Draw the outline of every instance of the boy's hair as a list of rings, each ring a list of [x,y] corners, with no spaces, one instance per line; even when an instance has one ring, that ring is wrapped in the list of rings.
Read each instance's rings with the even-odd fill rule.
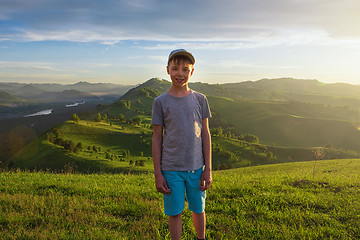
[[[191,60],[191,59],[188,58],[188,57],[181,55],[179,55],[172,58],[172,59],[168,61],[168,65],[169,65],[171,61],[172,62],[176,65],[180,64],[181,63],[186,61],[190,63],[193,67],[193,64]]]

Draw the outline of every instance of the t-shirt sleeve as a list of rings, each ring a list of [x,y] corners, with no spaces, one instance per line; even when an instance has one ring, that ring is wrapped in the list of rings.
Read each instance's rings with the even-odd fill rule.
[[[151,124],[156,125],[164,125],[163,114],[162,107],[160,101],[157,100],[159,99],[155,99],[153,103],[152,111],[152,115]]]
[[[211,117],[211,113],[207,98],[204,96],[202,99],[202,119],[210,118]]]

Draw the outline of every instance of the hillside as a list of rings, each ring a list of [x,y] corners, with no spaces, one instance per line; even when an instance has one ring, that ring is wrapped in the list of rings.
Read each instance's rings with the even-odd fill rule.
[[[81,120],[76,123],[73,121],[68,121],[60,125],[56,128],[48,132],[41,137],[32,142],[10,159],[10,166],[14,166],[22,169],[48,169],[52,171],[62,171],[70,165],[76,168],[76,171],[84,173],[96,172],[100,171],[107,172],[141,172],[153,170],[151,152],[151,132],[150,125],[145,123],[128,123],[115,118],[108,121],[104,120],[98,122]],[[279,159],[264,146],[222,136],[214,136],[213,147],[214,161],[212,166],[216,169],[225,169],[239,167],[275,163],[286,161],[286,159]],[[141,167],[135,165],[138,161],[143,163]],[[309,155],[313,157],[312,150],[308,150]],[[298,155],[294,155],[295,161]],[[77,147],[80,143],[81,147]]]
[[[209,122],[213,138],[214,169],[224,169],[267,164],[298,161],[305,161],[317,159],[314,153],[319,149],[325,153],[318,159],[347,158],[359,158],[360,147],[356,144],[360,141],[360,134],[358,130],[359,118],[358,110],[345,106],[338,106],[290,101],[257,101],[244,98],[240,94],[231,99],[231,90],[221,85],[214,85],[198,83],[192,83],[191,87],[195,90],[200,91],[207,95],[213,115]],[[80,142],[84,145],[76,154],[64,150],[58,157],[53,157],[53,151],[58,151],[59,145],[55,149],[52,142],[46,141],[44,136],[37,140],[37,145],[41,147],[42,154],[34,155],[28,161],[29,151],[36,148],[31,145],[12,158],[11,162],[20,168],[49,168],[55,170],[63,169],[69,163],[77,166],[81,172],[93,172],[97,169],[112,172],[120,172],[129,171],[130,161],[142,160],[146,167],[141,170],[147,169],[151,171],[151,110],[153,99],[165,91],[170,87],[170,81],[153,78],[131,89],[118,100],[111,104],[100,104],[93,113],[80,114],[81,121],[77,122],[71,121],[66,122],[57,127],[62,133],[62,141],[73,141],[75,145]],[[93,156],[89,154],[94,150],[85,150],[94,146],[99,146],[102,150]],[[131,156],[122,157],[123,150],[131,152]],[[320,85],[316,80],[308,83]],[[109,153],[112,157],[115,161],[109,161]]]
[[[62,171],[70,166],[80,172],[87,173],[92,173],[101,171],[108,172],[144,172],[152,169],[152,162],[149,158],[151,151],[150,143],[151,139],[150,130],[146,127],[141,127],[137,125],[129,125],[122,121],[112,120],[111,124],[107,121],[98,122],[81,120],[80,122],[67,121],[38,138],[32,142],[10,159],[11,165],[24,169],[50,169],[53,171]],[[138,161],[143,162],[143,166],[139,167],[134,164]]]
[[[4,91],[0,90],[0,106],[8,106],[15,105],[19,103],[23,102],[23,99],[19,98],[8,93]]]
[[[281,147],[297,147],[304,148],[325,146],[330,144],[338,148],[348,149],[360,152],[360,147],[357,143],[360,139],[360,134],[357,129],[360,124],[360,118],[359,110],[352,108],[347,105],[341,106],[341,98],[338,105],[329,103],[325,105],[317,102],[313,103],[294,101],[256,101],[244,98],[241,92],[234,98],[215,97],[222,94],[230,96],[235,90],[226,85],[211,85],[207,84],[193,83],[192,89],[207,94],[213,115],[210,121],[210,128],[221,127],[225,130],[229,128],[233,132],[237,134],[253,134],[259,137],[261,142],[268,145],[275,145]],[[101,111],[111,116],[117,116],[121,112],[128,118],[133,118],[138,114],[149,123],[150,120],[152,101],[155,97],[167,90],[170,86],[170,82],[163,80],[155,79],[151,79],[140,86],[132,89],[109,108]],[[287,79],[288,84],[293,83],[292,90],[300,88],[299,92],[303,92],[310,87],[306,84],[324,86],[317,81],[305,80],[299,81]],[[272,81],[267,82],[264,80],[256,84],[264,87],[271,85]],[[281,87],[268,87],[271,89],[277,89]],[[335,101],[338,96],[331,96]],[[228,84],[232,86],[241,85],[240,84]],[[290,86],[282,88],[289,90]],[[311,90],[312,95],[316,89]],[[351,99],[356,103],[357,99]],[[301,91],[300,85],[304,90]],[[279,85],[284,83],[280,81]]]
[[[213,172],[213,185],[207,192],[207,203],[206,207],[207,219],[207,239],[336,239],[340,240],[359,239],[360,211],[359,197],[360,159],[345,159],[319,162],[311,162],[269,165]],[[63,174],[55,174],[43,172],[1,172],[0,177],[0,227],[2,239],[159,239],[169,239],[167,218],[163,213],[161,194],[156,192],[152,173],[136,175],[116,174],[74,174],[70,168]],[[184,210],[183,235],[184,239],[196,239],[195,230],[192,225],[190,211]]]
[[[233,128],[235,132],[253,134],[259,137],[262,143],[270,145],[289,147],[310,147],[323,146],[331,144],[339,148],[349,149],[360,152],[360,146],[357,144],[360,140],[360,133],[358,130],[358,121],[359,113],[346,107],[336,107],[294,102],[269,102],[247,101],[238,101],[221,98],[209,97],[209,102],[214,116],[210,121],[213,127],[222,126],[229,126]]]
[[[46,169],[57,172],[65,171],[69,166],[78,172],[85,173],[107,172],[116,173],[135,173],[153,171],[151,148],[151,125],[145,120],[136,122],[137,117],[132,120],[113,118],[109,119],[106,115],[100,115],[101,119],[74,121],[70,120],[65,122],[33,141],[10,159],[8,166],[24,169]],[[237,135],[229,132],[221,134],[212,129],[213,168],[217,170],[278,163],[317,160],[315,153],[317,148],[285,148],[261,144],[251,135]],[[337,149],[331,146],[321,149],[325,154],[318,160],[337,158],[360,158],[360,155],[354,152]]]

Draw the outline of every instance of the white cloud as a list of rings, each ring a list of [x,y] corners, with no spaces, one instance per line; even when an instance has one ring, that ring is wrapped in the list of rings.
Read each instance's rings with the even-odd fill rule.
[[[213,66],[222,69],[232,69],[230,68],[238,69],[242,68],[259,69],[293,69],[300,68],[297,66],[288,66],[268,65],[261,65],[257,63],[253,63],[246,61],[227,60],[223,60]]]
[[[49,40],[83,42],[97,41],[109,45],[128,39],[136,39],[166,41],[246,41],[255,42],[255,47],[259,44],[257,40],[276,39],[278,35],[282,38],[283,29],[287,29],[304,34],[304,38],[311,37],[311,31],[322,32],[334,38],[347,37],[358,39],[360,35],[360,29],[356,26],[360,19],[360,15],[357,10],[360,6],[360,1],[354,0],[321,0],[317,1],[309,0],[275,0],[271,1],[263,0],[228,0],[222,1],[208,0],[205,5],[203,1],[183,1],[179,2],[155,0],[117,1],[102,1],[88,0],[85,5],[83,1],[61,1],[19,0],[17,1],[9,1],[0,8],[0,19],[8,20],[10,29],[6,29],[0,34],[0,38],[24,41],[42,41]],[[251,44],[237,42],[236,47],[249,47]],[[298,29],[310,29],[310,32],[302,32]]]
[[[46,62],[11,62],[1,61],[0,64],[0,70],[3,69],[7,72],[26,72],[30,73],[39,72],[44,72],[56,74],[59,73],[70,73],[68,72],[75,73],[83,73],[88,72],[87,70],[83,70],[78,68],[74,68],[66,67],[53,63]]]

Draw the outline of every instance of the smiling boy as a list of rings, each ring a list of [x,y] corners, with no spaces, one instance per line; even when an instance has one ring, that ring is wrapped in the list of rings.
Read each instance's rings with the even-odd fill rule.
[[[182,232],[182,221],[181,217],[185,204],[185,196],[188,203],[188,208],[192,211],[193,221],[197,234],[198,239],[205,239],[206,218],[205,213],[205,205],[206,191],[212,184],[211,153],[211,139],[209,130],[208,119],[211,115],[206,97],[202,94],[192,90],[188,87],[188,82],[194,71],[195,59],[191,53],[183,49],[178,49],[171,52],[168,59],[167,72],[171,78],[172,84],[169,90],[155,99],[153,105],[152,117],[153,131],[152,147],[153,155],[155,180],[157,191],[164,194],[164,208],[165,214],[169,216],[169,226],[170,234],[172,239],[180,239]]]

